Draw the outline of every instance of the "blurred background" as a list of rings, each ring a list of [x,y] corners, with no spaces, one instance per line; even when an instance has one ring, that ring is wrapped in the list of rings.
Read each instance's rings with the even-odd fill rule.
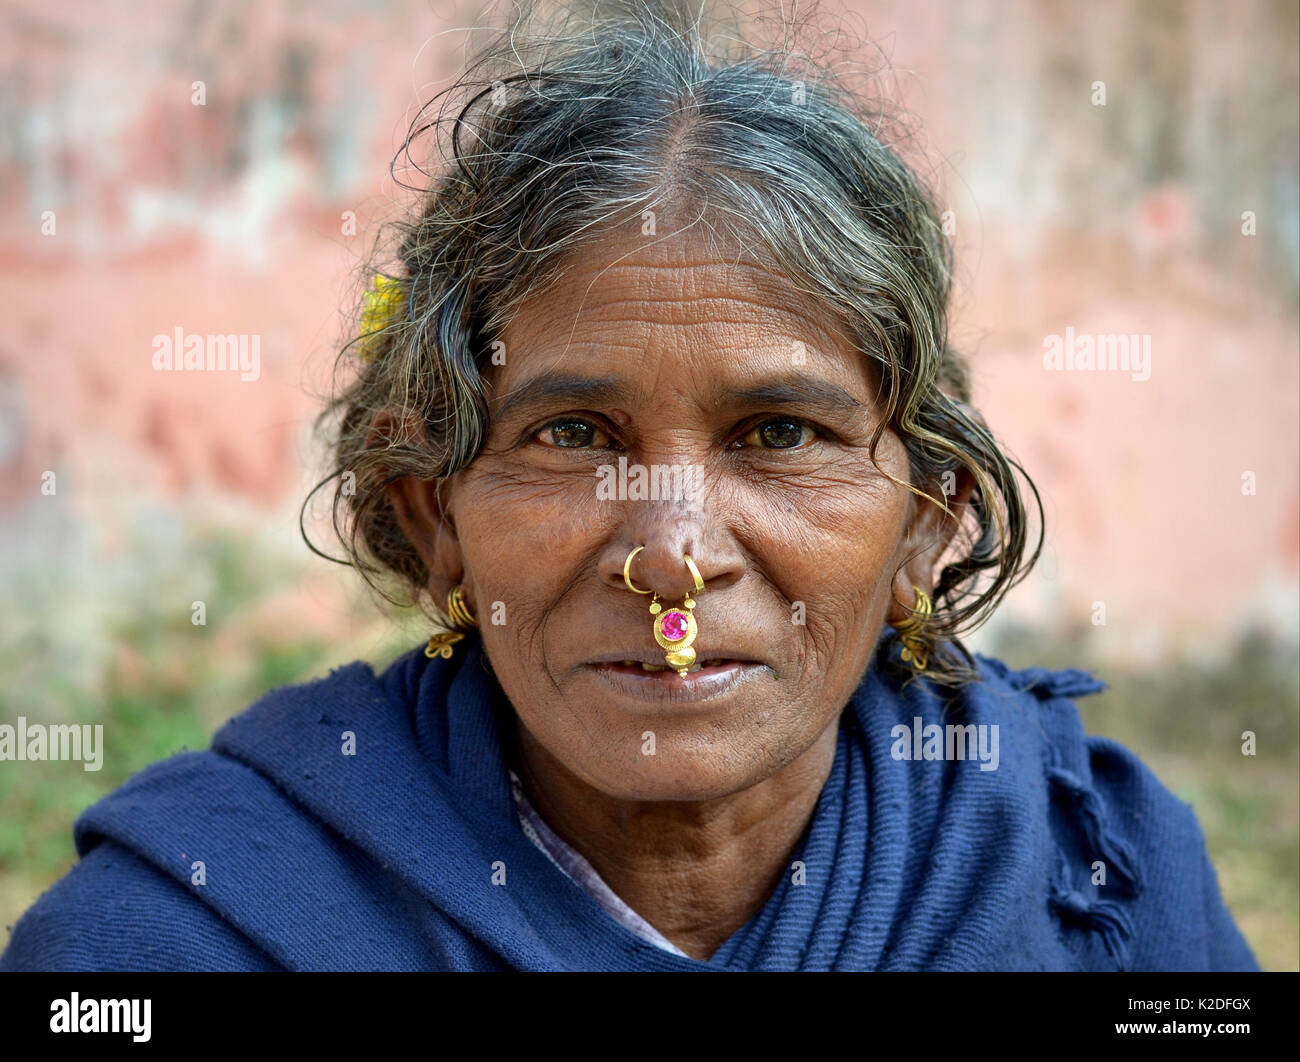
[[[123,4],[4,0],[0,62],[0,722],[104,723],[103,770],[68,762],[0,763],[0,935],[74,860],[70,824],[81,810],[151,761],[207,743],[212,730],[267,689],[360,657],[381,664],[422,639],[418,620],[382,614],[352,573],[311,556],[298,535],[298,507],[322,466],[311,431],[378,227],[410,206],[388,167],[418,107],[448,84],[477,38],[465,28],[499,21],[502,9],[454,0],[171,0]],[[1228,904],[1266,969],[1300,969],[1300,739],[1300,19],[1295,2],[923,0],[823,0],[825,44],[868,39],[861,63],[888,66],[879,84],[910,119],[907,155],[936,187],[958,250],[953,339],[972,356],[977,403],[1000,439],[1032,474],[1044,497],[1049,541],[1039,568],[971,642],[1017,666],[1087,666],[1112,688],[1078,703],[1089,730],[1124,742],[1199,814]],[[259,375],[154,371],[154,338],[175,331],[258,336]],[[1045,342],[1066,334],[1149,336],[1150,375],[1046,369]],[[1242,755],[1243,731],[1256,734],[1256,755]]]

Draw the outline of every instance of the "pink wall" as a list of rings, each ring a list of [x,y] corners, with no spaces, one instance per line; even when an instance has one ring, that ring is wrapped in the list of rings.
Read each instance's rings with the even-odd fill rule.
[[[939,181],[960,251],[954,338],[973,355],[978,402],[995,431],[1033,474],[1046,499],[1051,540],[1039,572],[1010,598],[1005,613],[1049,625],[1084,625],[1108,652],[1143,656],[1176,647],[1196,650],[1251,621],[1298,640],[1300,379],[1296,6],[1284,3],[953,3],[824,3],[878,41],[894,73],[874,83],[907,105],[920,135],[912,154]],[[47,537],[51,526],[78,525],[92,564],[148,510],[274,526],[275,546],[296,557],[289,528],[307,483],[308,431],[376,224],[398,210],[387,166],[414,110],[455,71],[474,4],[341,1],[309,9],[286,3],[45,4],[10,0],[0,49],[0,544],[40,566],[66,562]],[[151,338],[180,326],[187,332],[258,334],[262,353],[260,379],[153,371]],[[1151,376],[1044,369],[1044,337],[1073,332],[1149,335]],[[57,501],[40,493],[42,471],[59,473]],[[342,235],[340,217],[357,211],[358,235]],[[1106,602],[1107,626],[1090,624],[1095,601]],[[190,102],[195,80],[206,82],[206,105]],[[1255,213],[1256,235],[1242,235],[1242,212]],[[55,211],[55,235],[42,235],[43,211]],[[1244,472],[1255,473],[1256,494],[1242,495]],[[1106,105],[1093,104],[1096,81],[1106,82]]]

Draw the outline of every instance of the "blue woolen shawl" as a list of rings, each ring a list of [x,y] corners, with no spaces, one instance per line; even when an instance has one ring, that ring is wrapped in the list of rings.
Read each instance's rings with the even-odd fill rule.
[[[210,751],[182,753],[146,769],[82,814],[73,829],[80,860],[17,923],[0,968],[71,970],[1250,970],[1258,966],[1224,905],[1197,819],[1134,755],[1106,738],[1086,738],[1071,699],[1105,687],[1083,671],[1011,670],[997,660],[979,656],[981,678],[948,707],[930,682],[895,685],[873,664],[843,714],[832,769],[793,861],[803,863],[802,884],[788,873],[764,906],[707,961],[675,956],[620,925],[527,839],[515,819],[501,739],[511,711],[475,634],[446,661],[413,650],[378,677],[366,664],[351,664],[316,682],[274,690],[217,732]],[[894,727],[933,724],[999,725],[999,767],[982,771],[977,760],[899,760]],[[356,755],[343,755],[346,731],[354,735]]]

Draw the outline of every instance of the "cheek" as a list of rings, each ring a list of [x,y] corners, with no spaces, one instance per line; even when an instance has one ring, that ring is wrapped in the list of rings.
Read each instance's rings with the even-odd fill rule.
[[[738,525],[745,528],[745,546],[786,603],[790,622],[801,635],[803,668],[826,671],[857,666],[860,656],[874,644],[892,598],[892,581],[902,559],[901,550],[910,497],[906,488],[889,480],[864,458],[864,466],[844,467],[781,497],[765,494],[745,506],[750,516]],[[881,466],[898,477],[899,471],[886,461],[882,444]]]
[[[494,666],[509,668],[525,661],[534,680],[544,655],[544,626],[558,603],[579,583],[584,565],[593,565],[598,546],[617,530],[611,506],[592,505],[594,494],[592,476],[540,474],[534,471],[503,468],[499,462],[479,460],[462,474],[454,496],[455,523],[466,574],[482,613],[497,608],[493,621],[479,625],[490,654],[495,648]]]
[[[595,547],[612,529],[612,507],[594,505],[594,481],[591,474],[559,476],[499,469],[490,464],[476,463],[466,472],[455,496],[456,527],[466,566],[479,583],[501,578],[519,594],[536,597],[543,586],[564,586],[572,581],[573,568],[593,553]]]

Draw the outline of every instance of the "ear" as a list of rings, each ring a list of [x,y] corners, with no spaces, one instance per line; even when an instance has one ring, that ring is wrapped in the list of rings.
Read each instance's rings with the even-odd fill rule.
[[[903,564],[895,575],[892,588],[893,598],[885,620],[892,625],[907,618],[916,601],[915,586],[932,595],[940,560],[951,544],[965,514],[975,487],[975,476],[963,466],[945,474],[927,489],[922,488],[931,499],[911,495],[910,521],[898,554]],[[948,513],[934,499],[947,503]]]
[[[440,607],[451,589],[460,582],[464,574],[462,557],[445,486],[439,499],[439,481],[407,476],[388,484],[384,489],[400,529],[421,559],[428,573],[427,589]],[[367,448],[391,445],[414,446],[427,445],[424,429],[418,417],[408,411],[383,411],[375,417],[366,441]]]

